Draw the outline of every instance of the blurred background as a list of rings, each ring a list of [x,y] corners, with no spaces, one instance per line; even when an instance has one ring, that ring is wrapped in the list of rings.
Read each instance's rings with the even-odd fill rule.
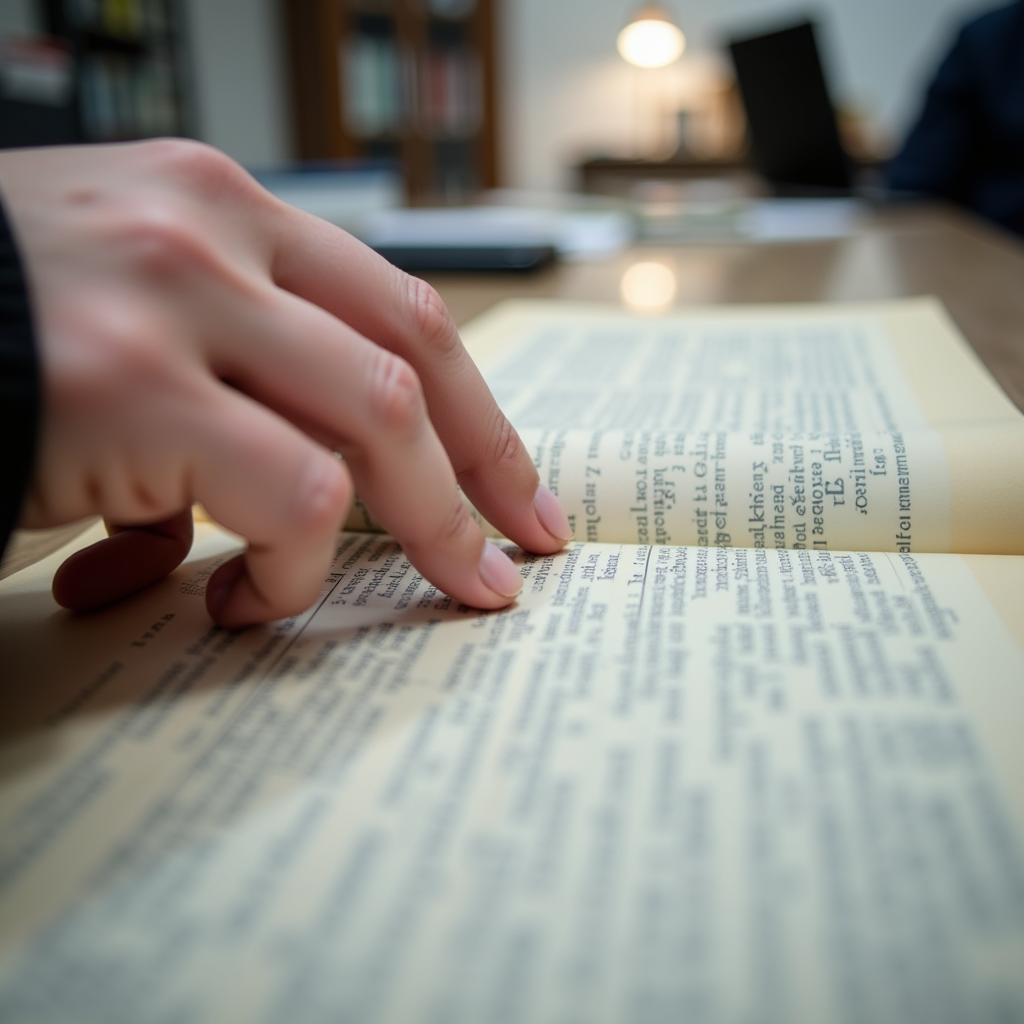
[[[631,156],[667,147],[676,125],[659,123],[655,110],[638,111],[637,91],[655,92],[663,113],[684,111],[687,140],[696,156],[733,156],[736,128],[722,122],[731,73],[723,48],[727,39],[810,15],[820,25],[819,44],[838,107],[879,154],[887,152],[908,128],[925,85],[956,25],[972,8],[962,0],[820,0],[810,8],[782,0],[683,0],[665,6],[687,38],[685,52],[653,82],[642,81],[616,50],[616,37],[638,6],[617,0],[559,3],[548,0],[100,0],[4,0],[0,5],[0,33],[7,41],[53,35],[84,51],[76,79],[90,139],[179,132],[210,141],[247,165],[270,166],[301,157],[374,156],[401,158],[413,137],[432,142],[434,151],[406,164],[414,190],[443,192],[492,183],[532,189],[568,185],[580,160],[597,155]],[[318,85],[341,95],[309,96]],[[446,155],[445,147],[469,151]]]
[[[129,139],[176,133],[208,141],[260,173],[285,195],[344,224],[351,211],[467,201],[499,187],[522,195],[583,194],[721,201],[739,180],[833,192],[859,187],[894,151],[918,113],[928,81],[964,19],[979,9],[960,0],[820,0],[795,7],[790,0],[679,0],[654,7],[616,0],[563,3],[538,0],[1,0],[0,16],[0,145]],[[817,168],[787,164],[787,155],[767,151],[787,126],[813,135],[791,143],[825,152]],[[782,33],[797,49],[744,50],[742,43],[795,27],[805,34]],[[331,168],[333,177],[293,180],[295,167]],[[793,77],[777,97],[771,90],[787,67]],[[794,106],[794,96],[816,100],[806,111]]]

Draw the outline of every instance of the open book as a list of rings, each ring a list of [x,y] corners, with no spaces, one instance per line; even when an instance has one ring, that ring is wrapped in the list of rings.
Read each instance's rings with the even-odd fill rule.
[[[387,536],[346,532],[319,601],[306,615],[234,635],[209,627],[202,601],[203,582],[238,543],[203,524],[191,559],[172,579],[114,610],[76,619],[53,608],[48,579],[63,552],[0,583],[0,1020],[569,1022],[1018,1020],[1024,1018],[1024,588],[1021,420],[932,303],[877,307],[744,309],[644,321],[583,308],[515,306],[497,311],[468,332],[467,342],[572,514],[580,542],[555,557],[519,557],[525,588],[515,607],[490,615],[459,607],[421,580]]]
[[[1024,553],[1024,419],[967,348],[937,301],[925,300],[844,307],[760,307],[646,319],[593,306],[536,302],[506,303],[475,324],[466,342],[537,461],[544,481],[565,503],[578,540],[617,543],[916,552]],[[349,524],[360,530],[374,527],[364,510],[359,508]]]

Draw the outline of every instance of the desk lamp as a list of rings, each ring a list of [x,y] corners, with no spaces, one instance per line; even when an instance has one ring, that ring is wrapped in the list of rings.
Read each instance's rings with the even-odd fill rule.
[[[681,55],[685,47],[685,36],[663,7],[656,5],[642,5],[634,14],[617,36],[617,47],[620,54],[627,62],[642,68],[660,68],[671,64]]]
[[[618,53],[629,63],[643,70],[635,82],[637,113],[634,123],[638,129],[644,119],[643,108],[650,107],[655,121],[655,149],[667,152],[673,149],[672,141],[666,137],[665,124],[666,97],[660,94],[664,81],[656,81],[653,76],[679,58],[685,47],[685,35],[662,6],[648,4],[638,8],[617,36]],[[645,81],[649,95],[645,100],[640,94],[644,88]]]

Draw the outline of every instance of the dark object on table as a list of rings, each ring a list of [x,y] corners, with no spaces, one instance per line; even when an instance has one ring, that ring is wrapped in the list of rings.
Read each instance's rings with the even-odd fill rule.
[[[396,266],[408,272],[417,273],[436,271],[469,272],[523,272],[541,269],[553,262],[556,256],[555,247],[548,245],[372,245],[375,250]]]
[[[756,169],[778,192],[821,194],[848,192],[852,185],[850,165],[840,139],[838,125],[818,50],[813,23],[803,22],[780,30],[730,42],[729,47],[747,119],[752,161]]]
[[[922,111],[902,149],[888,167],[888,181],[892,191],[945,198],[1024,236],[1024,0],[1019,0],[973,19],[961,28],[949,53],[945,57],[927,91]]]

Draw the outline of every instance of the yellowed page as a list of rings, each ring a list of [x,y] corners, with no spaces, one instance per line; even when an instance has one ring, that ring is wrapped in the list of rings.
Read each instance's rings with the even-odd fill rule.
[[[536,300],[503,302],[462,330],[467,347],[525,426],[575,429],[606,426],[613,429],[742,430],[841,433],[845,430],[899,429],[974,421],[1019,420],[1020,414],[971,351],[936,298],[918,298],[875,303],[773,304],[695,308],[676,314],[646,316],[603,305]],[[571,421],[551,423],[552,405]],[[562,404],[544,401],[543,395],[561,391]],[[514,382],[516,395],[506,394]]]
[[[535,454],[543,479],[568,505],[580,539],[617,542],[654,542],[908,551],[1024,553],[1024,419],[990,378],[934,299],[881,304],[732,307],[647,318],[600,306],[534,302],[504,304],[469,327],[465,338],[500,401]]]
[[[494,615],[457,608],[418,578],[386,537],[345,535],[315,610],[273,626],[232,635],[209,627],[201,598],[203,580],[234,543],[201,526],[197,551],[175,578],[117,610],[77,619],[56,611],[47,593],[54,559],[0,582],[3,716],[0,762],[0,1019],[25,1021],[403,1021],[643,1022],[689,1020],[818,1022],[856,1016],[869,1021],[1018,1019],[1024,1012],[1024,690],[1017,596],[1024,591],[1024,559],[580,544],[555,557],[523,559],[524,592],[516,608]]]
[[[885,434],[813,435],[601,431],[523,432],[545,483],[563,498],[578,540],[837,550],[948,551],[953,537],[945,497],[948,493],[942,436],[932,431]],[[1010,550],[1024,550],[1024,537],[1016,537]]]

